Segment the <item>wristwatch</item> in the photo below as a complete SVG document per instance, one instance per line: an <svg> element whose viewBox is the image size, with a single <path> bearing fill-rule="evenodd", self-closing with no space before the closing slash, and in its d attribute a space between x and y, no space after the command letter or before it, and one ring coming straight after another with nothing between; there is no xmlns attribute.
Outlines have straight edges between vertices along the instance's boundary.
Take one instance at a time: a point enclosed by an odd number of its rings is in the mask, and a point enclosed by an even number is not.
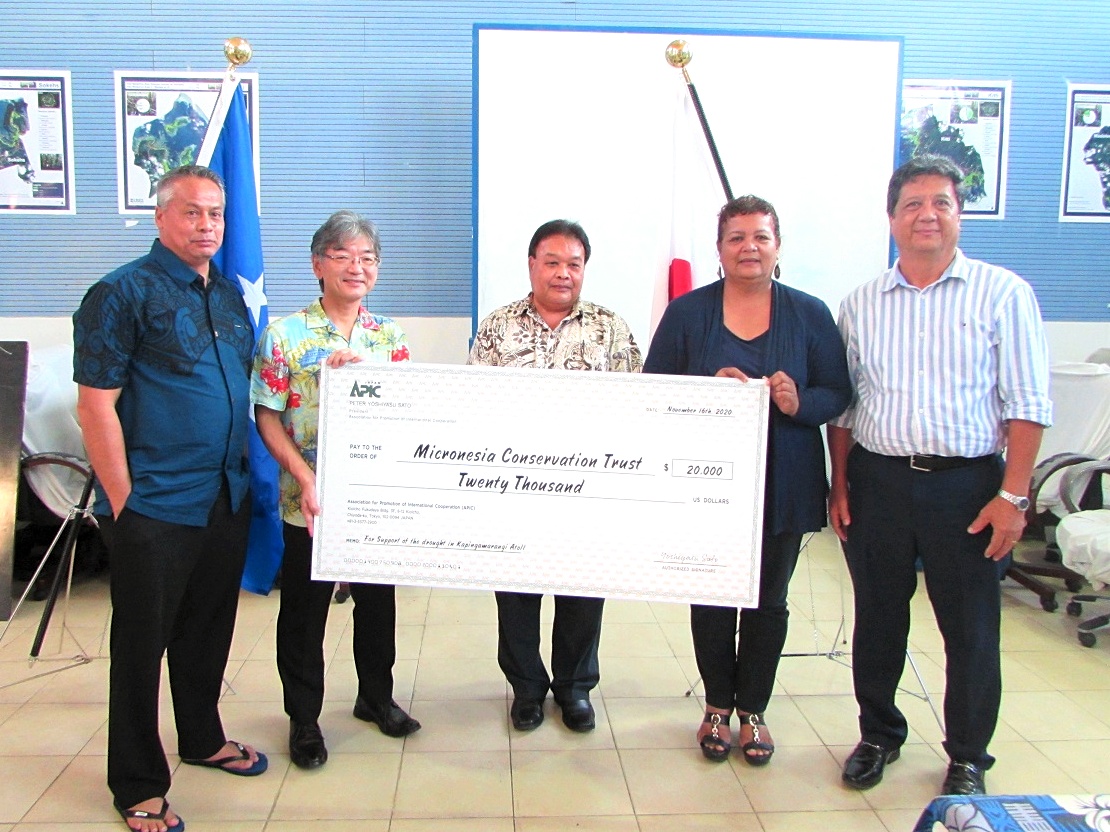
<svg viewBox="0 0 1110 832"><path fill-rule="evenodd" d="M1002 489L998 490L998 496L1010 503L1021 512L1027 511L1030 507L1031 503L1027 496L1021 496L1014 494Z"/></svg>

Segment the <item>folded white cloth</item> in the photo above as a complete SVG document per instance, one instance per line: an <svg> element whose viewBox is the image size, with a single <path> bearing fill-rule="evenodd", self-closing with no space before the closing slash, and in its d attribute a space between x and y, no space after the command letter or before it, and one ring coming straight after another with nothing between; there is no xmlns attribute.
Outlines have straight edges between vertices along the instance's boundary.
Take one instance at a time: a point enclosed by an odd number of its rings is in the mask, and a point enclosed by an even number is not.
<svg viewBox="0 0 1110 832"><path fill-rule="evenodd" d="M1056 537L1062 556L1063 564L1086 578L1098 589L1110 582L1110 508L1077 512L1064 517L1057 526Z"/></svg>
<svg viewBox="0 0 1110 832"><path fill-rule="evenodd" d="M31 350L27 381L23 438L23 455L41 453L62 454L84 460L85 452L76 414L77 386L72 380L72 345L66 344ZM29 469L26 474L27 482L42 502L57 516L64 519L72 506L78 502L85 481L83 476L68 468L56 465L46 465Z"/></svg>
<svg viewBox="0 0 1110 832"><path fill-rule="evenodd" d="M1045 431L1039 453L1038 462L1060 452L1084 454L1095 459L1110 458L1110 364L1074 362L1058 364L1050 368L1050 393L1053 403L1053 425ZM1039 512L1049 510L1061 517L1067 514L1059 490L1061 472L1057 472L1047 479L1040 489L1036 507Z"/></svg>

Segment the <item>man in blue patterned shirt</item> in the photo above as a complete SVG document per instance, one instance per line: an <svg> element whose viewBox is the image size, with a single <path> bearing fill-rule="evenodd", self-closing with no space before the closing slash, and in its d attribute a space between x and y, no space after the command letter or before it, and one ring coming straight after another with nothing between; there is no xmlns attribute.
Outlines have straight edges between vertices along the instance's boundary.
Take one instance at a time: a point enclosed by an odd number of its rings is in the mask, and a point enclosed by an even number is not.
<svg viewBox="0 0 1110 832"><path fill-rule="evenodd" d="M945 743L950 762L942 790L946 794L984 794L984 773L995 761L987 752L1000 707L1000 583L1009 553L1024 529L1031 473L1045 426L1051 423L1046 339L1032 287L1009 270L965 257L959 248L962 173L948 158L922 155L899 168L889 181L887 213L899 256L893 268L850 293L841 305L840 322L854 388L854 403L828 426L832 479L829 503L831 525L844 543L856 599L852 658L861 740L845 763L842 780L852 788L869 789L882 779L885 764L895 761L907 736L907 721L895 704L895 693L904 668L912 597L918 585L915 563L918 557L946 651Z"/></svg>
<svg viewBox="0 0 1110 832"><path fill-rule="evenodd" d="M247 458L248 388L253 332L240 291L209 262L223 241L225 192L219 176L205 168L186 165L158 182L155 222L160 233L149 254L107 275L89 290L74 317L74 379L79 386L78 413L87 454L98 481L94 512L110 550L112 608L108 756L108 782L117 809L132 829L156 832L184 825L165 802L171 774L159 736L159 687L162 655L166 653L181 761L243 775L261 774L268 766L265 755L226 739L217 708L235 620L250 519Z"/></svg>

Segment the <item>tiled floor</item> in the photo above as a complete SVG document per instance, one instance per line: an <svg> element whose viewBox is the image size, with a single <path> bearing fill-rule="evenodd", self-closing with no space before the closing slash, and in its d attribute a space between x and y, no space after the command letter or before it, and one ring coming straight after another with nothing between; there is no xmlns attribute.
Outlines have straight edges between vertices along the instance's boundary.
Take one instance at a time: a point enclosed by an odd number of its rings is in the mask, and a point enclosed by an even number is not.
<svg viewBox="0 0 1110 832"><path fill-rule="evenodd" d="M912 728L910 742L879 788L862 794L840 784L839 765L857 738L848 659L822 655L847 646L836 639L845 609L850 623L850 586L835 539L827 532L811 540L793 582L790 652L823 654L785 658L767 718L779 747L771 766L755 770L736 757L724 765L705 762L692 739L702 710L699 699L683 695L696 678L685 606L614 601L606 604L597 731L582 736L565 730L549 700L546 724L528 735L510 730L508 690L495 661L495 606L490 593L399 588L397 696L425 726L407 741L391 740L349 716L354 694L349 603L332 607L328 638L328 690L322 722L331 755L326 767L309 773L290 766L273 650L277 597L243 595L222 712L229 733L270 753L271 769L260 778L246 779L192 767L177 767L170 799L193 832L356 832L551 832L555 830L788 832L817 829L827 832L907 831L938 788L946 765L937 722L924 699L901 697ZM0 643L0 830L122 831L104 784L107 654L104 633L108 616L106 580L77 584L61 656L78 653L74 638L94 660L82 666L26 659L42 604L28 604ZM1074 618L1043 612L1032 593L1006 582L1004 612L1004 694L1002 717L992 748L999 761L987 778L993 793L1082 793L1110 791L1110 633L1092 650L1077 645ZM915 601L912 656L937 705L943 684L941 643L923 589ZM164 740L171 751L176 743L168 702L164 710ZM44 653L58 651L59 607ZM906 691L921 692L907 668Z"/></svg>

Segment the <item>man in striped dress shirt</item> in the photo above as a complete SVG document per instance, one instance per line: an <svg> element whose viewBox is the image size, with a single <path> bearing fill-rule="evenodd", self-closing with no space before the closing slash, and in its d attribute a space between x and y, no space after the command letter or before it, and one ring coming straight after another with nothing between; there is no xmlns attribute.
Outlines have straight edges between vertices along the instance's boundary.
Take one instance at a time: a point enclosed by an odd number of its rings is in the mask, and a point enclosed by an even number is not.
<svg viewBox="0 0 1110 832"><path fill-rule="evenodd" d="M948 159L926 156L913 159L895 172L889 183L887 213L899 256L893 268L851 292L841 305L839 325L846 345L855 396L849 410L828 425L832 474L829 521L844 544L855 595L853 674L862 739L845 763L843 781L862 790L877 784L907 738L907 722L895 704L895 694L904 666L912 596L918 585L914 562L919 558L946 652L945 748L951 760L942 790L945 794L985 794L984 773L995 760L986 751L996 725L1001 695L999 583L1014 543L1021 537L1031 475L1044 427L1051 423L1046 343L1038 306L1030 285L1008 270L968 258L959 250L962 173Z"/></svg>

